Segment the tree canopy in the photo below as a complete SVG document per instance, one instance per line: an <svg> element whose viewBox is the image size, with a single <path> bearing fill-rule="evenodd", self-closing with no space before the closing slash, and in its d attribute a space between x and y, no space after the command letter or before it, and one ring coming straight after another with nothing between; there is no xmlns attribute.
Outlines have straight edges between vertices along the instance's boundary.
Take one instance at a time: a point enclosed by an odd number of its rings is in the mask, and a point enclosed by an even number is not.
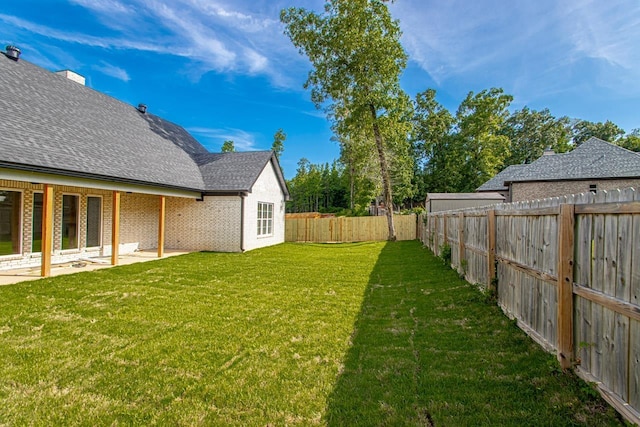
<svg viewBox="0 0 640 427"><path fill-rule="evenodd" d="M307 56L313 67L304 88L311 88L311 100L320 108L324 107L335 124L334 128L346 149L354 141L365 143L377 152L379 168L379 176L387 210L389 241L396 238L393 220L393 201L392 178L402 180L403 176L396 167L390 172L390 156L400 159L395 166L410 162L408 136L410 130L408 117L411 106L408 96L400 88L399 78L406 65L407 56L400 42L400 31L398 22L392 18L384 2L380 0L328 0L325 4L325 12L320 14L301 8L290 8L282 11L281 20L286 26L285 32L302 54Z"/></svg>
<svg viewBox="0 0 640 427"><path fill-rule="evenodd" d="M231 152L235 152L234 141L230 140L225 140L221 148L221 151L224 153Z"/></svg>

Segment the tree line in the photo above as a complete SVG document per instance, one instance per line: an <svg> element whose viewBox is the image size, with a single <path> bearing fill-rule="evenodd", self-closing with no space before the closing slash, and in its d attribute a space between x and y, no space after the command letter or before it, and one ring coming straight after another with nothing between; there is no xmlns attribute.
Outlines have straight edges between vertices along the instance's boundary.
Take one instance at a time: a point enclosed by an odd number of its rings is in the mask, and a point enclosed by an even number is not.
<svg viewBox="0 0 640 427"><path fill-rule="evenodd" d="M414 101L409 154L405 160L411 168L408 178L401 175L394 182L394 203L398 208L411 209L422 205L428 192L471 192L509 165L531 163L541 156L547 148L557 153L568 152L591 137L597 137L636 152L640 152L640 129L627 133L611 121L597 122L553 116L548 109L534 110L527 107L509 113L512 97L499 89L490 89L476 93L470 92L454 115L437 102L435 90L429 89L417 95ZM292 198L287 207L287 212L330 212L351 215L366 215L368 204L380 194L380 186L376 184L376 170L372 153L360 150L359 155L353 144L341 144L341 158L330 164L312 164L306 158L300 159L295 177L287 181Z"/></svg>
<svg viewBox="0 0 640 427"><path fill-rule="evenodd" d="M640 131L636 130L628 135L613 122L598 123L553 116L547 109L539 111L524 108L512 113L508 110L514 98L498 88L469 93L453 114L436 101L436 91L429 88L412 99L400 88L400 77L407 63L408 57L400 42L401 33L398 20L392 19L385 0L326 0L323 14L295 7L282 10L280 18L291 41L310 61L312 68L305 84L315 105L326 112L341 151L340 160L332 165L314 165L302 160L296 175L289 183L293 198L288 210L328 210L340 208L358 212L374 198L381 197L387 209L389 240L396 240L392 213L394 205L409 207L422 202L427 192L470 192L509 165L534 161L548 145L558 152L568 151L593 135L637 151L640 145Z"/></svg>

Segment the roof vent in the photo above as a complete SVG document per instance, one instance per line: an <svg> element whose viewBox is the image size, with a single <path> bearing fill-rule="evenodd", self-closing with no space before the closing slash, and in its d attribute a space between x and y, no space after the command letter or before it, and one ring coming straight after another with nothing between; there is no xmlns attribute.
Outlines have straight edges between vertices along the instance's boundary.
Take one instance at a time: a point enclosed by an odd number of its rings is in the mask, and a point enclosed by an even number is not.
<svg viewBox="0 0 640 427"><path fill-rule="evenodd" d="M9 46L6 46L6 51L5 55L9 58L17 62L21 53L20 49L15 46L11 45L7 45Z"/></svg>
<svg viewBox="0 0 640 427"><path fill-rule="evenodd" d="M543 156L547 156L554 155L555 153L553 149L549 146L550 147L546 147L543 153Z"/></svg>
<svg viewBox="0 0 640 427"><path fill-rule="evenodd" d="M140 113L145 114L147 110L147 105L145 104L139 103L137 109Z"/></svg>

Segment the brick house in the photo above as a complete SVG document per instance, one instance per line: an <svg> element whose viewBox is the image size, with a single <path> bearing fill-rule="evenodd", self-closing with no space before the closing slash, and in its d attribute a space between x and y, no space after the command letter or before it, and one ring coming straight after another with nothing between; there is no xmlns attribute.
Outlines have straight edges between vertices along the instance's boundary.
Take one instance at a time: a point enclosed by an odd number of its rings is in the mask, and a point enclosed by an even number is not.
<svg viewBox="0 0 640 427"><path fill-rule="evenodd" d="M42 265L42 274L47 276L51 263L109 255L115 265L118 255L139 250L157 249L160 256L165 249L240 252L283 242L285 206L289 193L276 156L270 151L227 153L210 153L182 127L147 112L143 104L136 108L84 86L84 78L72 72L53 73L18 58L19 54L7 47L7 52L0 56L0 115L2 126L0 133L0 269Z"/></svg>
<svg viewBox="0 0 640 427"><path fill-rule="evenodd" d="M640 188L640 154L625 149L597 138L593 137L568 153L558 154L547 152L531 164L517 165L510 166L485 183L475 191L480 192L499 192L506 196L506 201L511 202L540 199L599 190L611 190L631 187Z"/></svg>

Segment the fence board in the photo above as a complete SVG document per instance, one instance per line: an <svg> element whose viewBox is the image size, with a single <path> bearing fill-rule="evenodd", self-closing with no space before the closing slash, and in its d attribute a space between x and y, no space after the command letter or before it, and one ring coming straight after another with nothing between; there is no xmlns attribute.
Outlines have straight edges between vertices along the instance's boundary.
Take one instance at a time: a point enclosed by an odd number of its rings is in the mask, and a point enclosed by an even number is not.
<svg viewBox="0 0 640 427"><path fill-rule="evenodd" d="M378 241L387 240L388 234L387 217L381 216L377 217L349 217L327 218L285 218L285 241L294 242L312 242L316 243L339 242ZM409 215L398 215L394 217L397 240L413 240L417 238L416 214Z"/></svg>
<svg viewBox="0 0 640 427"><path fill-rule="evenodd" d="M445 241L452 245L452 267L459 270L466 259L466 279L473 283L490 284L491 259L495 259L498 303L509 317L517 319L520 327L549 351L562 351L565 355L563 366L570 366L571 346L582 377L598 382L598 390L631 422L640 423L640 244L640 193L631 190L591 193L537 201L523 202L466 210L462 216L457 210L426 215L425 245L438 252ZM573 250L565 250L566 264L559 264L559 218L562 204L572 205ZM565 330L573 330L572 335L564 337L559 348L559 312L563 317ZM557 280L573 282L560 299ZM560 265L573 264L573 273L562 279ZM494 222L489 226L491 216Z"/></svg>

